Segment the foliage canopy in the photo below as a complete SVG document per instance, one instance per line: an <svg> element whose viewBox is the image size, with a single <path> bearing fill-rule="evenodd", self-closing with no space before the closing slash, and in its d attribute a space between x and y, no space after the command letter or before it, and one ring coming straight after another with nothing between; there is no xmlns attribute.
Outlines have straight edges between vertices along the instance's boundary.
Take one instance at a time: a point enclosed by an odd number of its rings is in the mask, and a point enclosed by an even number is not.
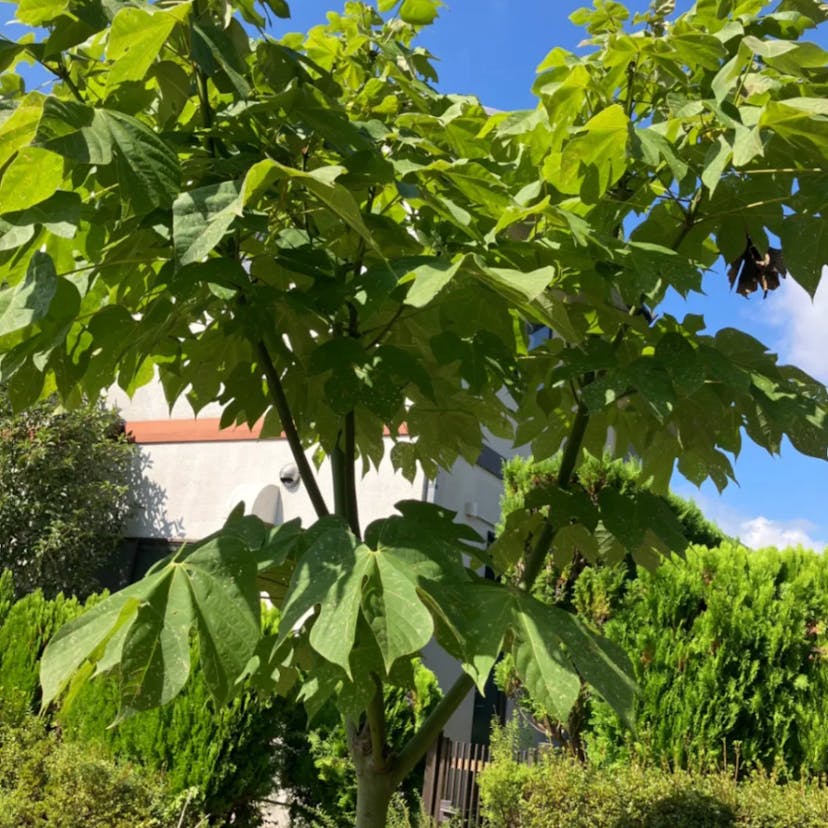
<svg viewBox="0 0 828 828"><path fill-rule="evenodd" d="M828 14L817 0L781 0L771 11L759 0L702 0L674 20L670 1L632 18L621 4L600 2L575 14L592 46L583 57L554 48L538 69L536 109L489 115L476 99L437 93L429 54L412 43L417 28L436 17L437 0L380 0L379 11L354 1L320 27L276 41L263 30L265 14L287 15L285 0L269 0L262 12L249 0L198 0L121 6L94 0L20 0L17 17L42 33L2 49L6 116L0 127L0 377L20 407L53 390L71 402L116 382L130 392L158 374L170 401L185 394L196 409L215 399L224 405L223 423L265 421L265 433L285 433L320 521L305 531L292 523L273 529L236 516L224 533L193 546L63 630L43 659L44 698L63 691L69 674L119 669L124 714L172 699L188 677L190 629L197 630L207 684L222 701L245 672L283 692L302 674L300 696L312 711L333 694L347 720L359 785L357 824L382 824L388 799L474 681L481 687L500 650L511 651L524 682L563 715L574 702L583 676L626 717L634 691L623 655L566 612L544 606L527 593L551 544L577 541L587 554L648 559L684 543L678 523L654 498L666 489L675 464L689 480L727 485L744 436L775 452L785 435L801 452L826 459L826 389L736 328L706 335L701 316L649 318L668 290L697 291L705 268L744 256L748 234L760 257L768 255L768 232L779 237L790 274L813 295L825 261L826 63L824 51L803 37ZM481 582L462 556L475 553L474 539L436 508L413 504L361 531L356 467L379 463L390 435L392 462L407 475L477 458L486 431L531 445L538 458L564 450L553 497L560 523L517 512L491 560L495 569L523 568L520 588ZM405 746L385 744L383 685L411 685L411 660L434 635L467 672ZM633 498L611 491L594 504L571 478L584 449L600 454L611 428L619 452L636 451L648 490ZM257 592L264 584L283 610L283 630L260 641ZM58 78L51 93L26 92L13 67L33 58ZM303 451L313 446L331 459L335 491L330 505ZM530 352L526 323L547 325L555 336Z"/></svg>

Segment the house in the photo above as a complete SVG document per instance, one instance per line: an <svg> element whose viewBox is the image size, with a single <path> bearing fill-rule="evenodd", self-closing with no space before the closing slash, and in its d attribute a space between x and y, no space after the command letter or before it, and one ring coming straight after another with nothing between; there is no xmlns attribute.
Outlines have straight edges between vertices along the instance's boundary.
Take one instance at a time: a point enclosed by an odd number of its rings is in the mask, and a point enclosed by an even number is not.
<svg viewBox="0 0 828 828"><path fill-rule="evenodd" d="M211 403L196 417L185 399L179 400L170 412L159 382L140 388L131 399L118 389L111 390L108 401L119 408L128 432L139 447L138 509L127 529L127 551L117 576L121 584L140 578L153 563L183 541L199 539L219 529L232 508L242 500L249 511L268 522L279 523L299 517L305 526L315 522L313 506L301 482L287 443L284 438L260 439L258 426L219 429L220 405ZM360 517L363 525L392 513L396 501L414 499L435 503L453 511L482 537L491 539L500 511L503 459L515 452L506 441L491 438L473 466L462 460L430 481L420 470L412 482L395 472L388 457L360 481ZM486 742L493 713L503 713L503 699L493 689L483 697L476 691L465 700L444 731L451 740ZM457 662L432 641L423 653L425 663L435 672L442 688L447 689L461 673ZM323 493L331 490L330 467L324 461L318 474Z"/></svg>

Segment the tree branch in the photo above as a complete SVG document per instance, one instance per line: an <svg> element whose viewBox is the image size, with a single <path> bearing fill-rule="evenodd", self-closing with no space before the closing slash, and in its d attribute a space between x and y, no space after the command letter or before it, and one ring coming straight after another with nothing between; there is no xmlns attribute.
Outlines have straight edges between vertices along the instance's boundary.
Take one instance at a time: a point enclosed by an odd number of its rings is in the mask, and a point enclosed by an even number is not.
<svg viewBox="0 0 828 828"><path fill-rule="evenodd" d="M382 771L386 766L385 746L386 740L384 698L382 682L376 674L372 672L372 677L376 690L366 709L366 722L370 732L372 754L375 771Z"/></svg>
<svg viewBox="0 0 828 828"><path fill-rule="evenodd" d="M455 682L400 753L393 765L392 776L395 785L399 784L426 752L475 683L465 672ZM558 485L565 489L570 485L576 462L589 421L589 412L585 405L579 401L567 442L558 476ZM547 518L542 531L528 557L519 587L522 591L529 592L539 574L556 530L551 520Z"/></svg>
<svg viewBox="0 0 828 828"><path fill-rule="evenodd" d="M474 685L472 678L464 672L448 690L393 762L391 773L391 782L395 788L413 769L435 740L449 719Z"/></svg>
<svg viewBox="0 0 828 828"><path fill-rule="evenodd" d="M280 418L291 452L316 513L319 518L329 515L329 511L320 490L314 473L307 459L277 370L263 341L259 341L256 346L267 381L272 401Z"/></svg>
<svg viewBox="0 0 828 828"><path fill-rule="evenodd" d="M57 64L57 68L48 64L45 60L38 58L33 51L26 49L26 53L31 56L44 68L64 83L78 102L86 103L79 89L70 76L67 68L64 64L61 56L58 57Z"/></svg>
<svg viewBox="0 0 828 828"><path fill-rule="evenodd" d="M349 411L345 416L343 438L343 449L345 457L344 482L346 511L345 516L352 531L356 537L361 538L361 532L359 520L358 501L356 487L356 427L354 411Z"/></svg>

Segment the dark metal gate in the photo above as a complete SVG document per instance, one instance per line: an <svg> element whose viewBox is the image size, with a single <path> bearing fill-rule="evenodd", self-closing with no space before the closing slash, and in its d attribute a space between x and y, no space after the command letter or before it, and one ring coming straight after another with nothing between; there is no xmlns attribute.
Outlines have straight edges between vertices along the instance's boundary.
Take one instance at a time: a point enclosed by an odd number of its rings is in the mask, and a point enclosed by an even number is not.
<svg viewBox="0 0 828 828"><path fill-rule="evenodd" d="M424 783L423 796L425 810L437 823L446 822L452 817L458 817L466 828L481 825L479 793L477 776L489 762L490 757L488 745L454 742L441 735L427 755Z"/></svg>

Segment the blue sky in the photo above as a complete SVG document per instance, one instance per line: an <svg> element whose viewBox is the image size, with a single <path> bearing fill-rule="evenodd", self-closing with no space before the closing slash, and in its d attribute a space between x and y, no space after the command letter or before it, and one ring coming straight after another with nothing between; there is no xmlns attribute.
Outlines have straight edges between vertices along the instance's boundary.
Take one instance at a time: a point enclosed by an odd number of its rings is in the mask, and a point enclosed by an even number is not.
<svg viewBox="0 0 828 828"><path fill-rule="evenodd" d="M442 91L476 95L488 105L504 110L535 106L530 90L536 66L554 45L574 49L584 34L567 20L570 13L588 2L575 0L456 0L445 5L437 22L422 33L420 42L439 58L436 65ZM731 485L721 497L711 485L698 490L678 477L673 486L679 494L693 497L713 520L752 546L804 543L819 548L828 545L828 463L799 456L788 444L776 458L746 443L735 465L739 486ZM687 304L675 298L664 309L678 316L688 312L704 314L711 332L727 326L738 326L762 340L786 362L796 364L828 383L828 287L824 286L813 301L790 279L764 301L755 295L749 300L730 292L721 266L704 278L705 295L695 296ZM276 22L273 34L304 30L324 21L326 10L340 8L336 0L292 0L292 20ZM810 35L824 46L828 45L828 32L822 31ZM634 0L632 10L645 11L648 0ZM0 20L8 20L14 7L3 5ZM18 36L12 27L3 29L9 37ZM690 4L678 2L679 9Z"/></svg>

